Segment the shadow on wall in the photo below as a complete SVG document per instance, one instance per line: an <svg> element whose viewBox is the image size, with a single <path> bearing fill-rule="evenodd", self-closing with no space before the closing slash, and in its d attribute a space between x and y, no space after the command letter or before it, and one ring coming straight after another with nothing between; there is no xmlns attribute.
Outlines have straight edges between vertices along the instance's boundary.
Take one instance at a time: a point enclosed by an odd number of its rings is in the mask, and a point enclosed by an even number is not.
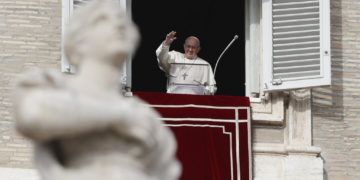
<svg viewBox="0 0 360 180"><path fill-rule="evenodd" d="M341 0L331 1L331 69L332 79L331 86L316 88L312 89L313 110L313 114L319 115L319 116L338 121L343 121L343 93L343 79L344 75L343 60L343 46L342 42L343 38L342 26L342 17ZM323 111L325 107L328 111Z"/></svg>
<svg viewBox="0 0 360 180"><path fill-rule="evenodd" d="M324 163L324 180L329 180L329 173L327 167L332 166L328 160L332 158L333 154L332 149L337 148L344 148L342 136L336 135L337 133L330 134L330 132L336 132L344 130L344 118L345 112L343 99L344 97L344 84L343 82L346 71L343 66L344 57L343 50L343 36L342 5L341 0L330 0L331 11L331 69L332 77L331 87L314 88L312 91L312 95L313 133L313 144L322 148L322 152L321 156ZM333 137L330 143L328 140L330 136Z"/></svg>

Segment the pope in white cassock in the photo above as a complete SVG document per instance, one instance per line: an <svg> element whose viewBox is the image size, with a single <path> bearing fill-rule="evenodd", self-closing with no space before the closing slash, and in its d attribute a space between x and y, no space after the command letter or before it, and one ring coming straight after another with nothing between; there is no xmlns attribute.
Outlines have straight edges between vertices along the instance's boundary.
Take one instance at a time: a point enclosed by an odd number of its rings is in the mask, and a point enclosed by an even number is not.
<svg viewBox="0 0 360 180"><path fill-rule="evenodd" d="M176 32L172 31L167 35L165 39L156 51L157 56L160 69L164 71L168 75L167 93L187 94L210 95L215 94L216 90L216 84L213 72L210 64L204 60L198 57L197 55L200 50L200 43L199 39L193 36L188 37L185 41L184 46L184 54L176 51L169 51L170 46L172 42L176 39Z"/></svg>

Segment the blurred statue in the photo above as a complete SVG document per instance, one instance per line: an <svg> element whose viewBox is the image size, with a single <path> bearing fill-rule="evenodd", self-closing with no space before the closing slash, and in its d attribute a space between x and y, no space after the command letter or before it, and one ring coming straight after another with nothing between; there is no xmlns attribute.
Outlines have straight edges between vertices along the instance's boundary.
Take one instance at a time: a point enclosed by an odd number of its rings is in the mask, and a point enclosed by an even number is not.
<svg viewBox="0 0 360 180"><path fill-rule="evenodd" d="M120 94L119 79L120 70L127 55L133 52L139 39L137 28L111 0L92 1L84 7L77 10L68 29L65 39L65 51L68 58L77 68L77 74L73 76L66 75L53 71L33 71L20 78L15 98L16 125L19 132L33 141L35 148L35 164L43 180L173 180L178 179L180 172L180 165L175 157L176 145L173 135L170 130L163 126L157 113L140 100L134 97L124 97Z"/></svg>

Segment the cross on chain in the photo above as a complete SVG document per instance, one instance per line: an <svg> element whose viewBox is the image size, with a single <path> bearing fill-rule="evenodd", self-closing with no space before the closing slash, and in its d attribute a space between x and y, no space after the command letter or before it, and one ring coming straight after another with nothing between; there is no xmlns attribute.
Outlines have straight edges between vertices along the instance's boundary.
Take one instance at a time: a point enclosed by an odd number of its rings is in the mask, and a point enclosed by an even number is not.
<svg viewBox="0 0 360 180"><path fill-rule="evenodd" d="M188 74L185 73L182 75L184 79L185 80L188 75Z"/></svg>

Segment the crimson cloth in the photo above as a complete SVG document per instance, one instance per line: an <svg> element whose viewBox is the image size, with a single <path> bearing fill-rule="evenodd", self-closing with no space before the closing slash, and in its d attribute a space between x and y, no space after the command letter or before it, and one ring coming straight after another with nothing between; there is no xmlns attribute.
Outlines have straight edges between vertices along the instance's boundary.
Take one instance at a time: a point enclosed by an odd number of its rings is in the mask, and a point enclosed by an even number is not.
<svg viewBox="0 0 360 180"><path fill-rule="evenodd" d="M138 92L134 94L148 103L159 112L166 125L171 128L175 135L178 144L177 157L181 161L183 169L181 180L247 180L251 178L250 122L249 115L249 100L247 97L231 96L210 96L152 93Z"/></svg>

